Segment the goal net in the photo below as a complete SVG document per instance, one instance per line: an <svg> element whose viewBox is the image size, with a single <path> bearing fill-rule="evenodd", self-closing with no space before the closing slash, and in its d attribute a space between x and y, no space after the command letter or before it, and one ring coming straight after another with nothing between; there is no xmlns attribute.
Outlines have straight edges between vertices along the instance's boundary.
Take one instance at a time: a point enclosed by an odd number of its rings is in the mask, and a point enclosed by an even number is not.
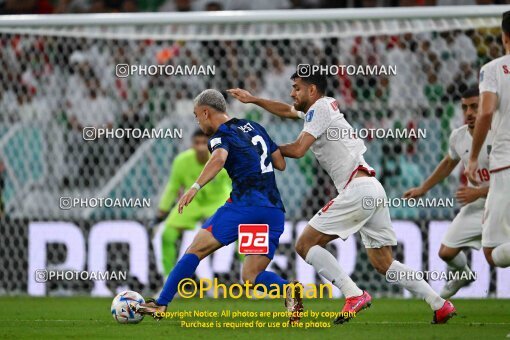
<svg viewBox="0 0 510 340"><path fill-rule="evenodd" d="M149 222L154 216L175 156L191 146L191 135L197 127L193 114L193 98L205 88L215 88L225 93L232 116L254 120L262 124L277 143L294 141L302 129L302 122L278 119L254 105L241 104L226 94L225 89L240 87L260 96L290 103L291 77L299 64L320 65L394 66L397 75L377 75L346 71L329 77L327 94L336 98L348 121L357 129L411 130L424 131L426 136L368 136L365 158L375 170L390 199L401 197L408 188L419 185L446 154L451 130L464 124L459 95L468 88L477 85L479 69L483 64L503 54L499 26L504 6L440 8L237 12L174 14L83 15L0 17L0 294L62 295L84 293L107 296L127 287L150 294L162 286L160 234L149 231ZM287 171L275 175L287 212L287 226L271 268L288 279L297 278L306 283L320 282L318 275L294 252L294 242L308 220L338 192L310 152L302 159L288 161ZM397 207L390 209L399 241L396 258L419 270L446 270L437 256L441 237L460 206L455 202L453 207ZM375 272L368 262L358 235L346 241L336 241L328 247L360 286L378 295L399 296L404 293ZM477 282L461 291L460 296L510 296L508 270L490 270L480 251L469 256L473 269L479 273ZM224 283L239 282L242 264L233 244L199 266L197 277L217 277ZM42 280L35 277L38 270L127 271L127 278L102 282L86 280ZM61 206L66 198L85 200L148 199L151 206L95 205ZM461 180L461 168L429 192L426 197L452 199ZM117 128L122 132L110 137L84 134L84 128ZM172 138L151 138L143 133L165 129L173 132ZM185 232L179 245L181 253L192 238L193 231ZM444 282L431 282L437 290Z"/></svg>

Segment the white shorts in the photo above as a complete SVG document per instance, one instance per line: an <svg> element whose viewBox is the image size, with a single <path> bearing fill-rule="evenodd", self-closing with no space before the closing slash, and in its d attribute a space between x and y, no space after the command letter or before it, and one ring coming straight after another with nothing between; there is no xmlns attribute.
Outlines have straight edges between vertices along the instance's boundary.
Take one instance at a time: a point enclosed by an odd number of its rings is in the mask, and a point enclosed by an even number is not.
<svg viewBox="0 0 510 340"><path fill-rule="evenodd" d="M482 246L490 248L496 247L504 243L510 242L510 169L506 169L498 172L491 173L489 191L485 206L484 219L482 227Z"/></svg>
<svg viewBox="0 0 510 340"><path fill-rule="evenodd" d="M482 223L484 211L484 207L486 199L481 198L462 207L448 228L442 240L442 244L451 248L458 248L469 247L477 249L477 250L481 248L482 227Z"/></svg>
<svg viewBox="0 0 510 340"><path fill-rule="evenodd" d="M361 235L365 248L380 248L384 246L393 246L397 244L396 236L392 226L388 207L383 205L375 207L364 203L366 199L374 201L381 198L386 200L386 194L384 189L378 180L374 177L359 177L353 179L344 190L341 191L337 197L332 200L313 217L308 223L319 232L330 235L336 235L345 240L351 235L359 231Z"/></svg>

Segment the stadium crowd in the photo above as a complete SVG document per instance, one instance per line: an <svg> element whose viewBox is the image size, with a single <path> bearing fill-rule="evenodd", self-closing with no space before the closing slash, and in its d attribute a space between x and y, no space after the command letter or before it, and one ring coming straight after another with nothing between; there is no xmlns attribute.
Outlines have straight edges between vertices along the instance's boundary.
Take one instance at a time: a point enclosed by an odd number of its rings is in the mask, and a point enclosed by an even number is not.
<svg viewBox="0 0 510 340"><path fill-rule="evenodd" d="M46 160L50 179L45 181L56 187L101 187L130 157L141 143L137 139L105 140L83 143L82 128L89 127L151 128L168 118L177 122L189 119L195 95L204 88L244 88L256 95L290 102L290 76L300 63L318 62L329 65L397 65L397 76L342 75L330 78L329 95L338 99L341 109L355 127L410 128L425 128L432 133L426 140L367 140L370 151L367 160L377 171L390 196L397 197L409 186L416 185L446 151L450 130L463 124L458 103L461 93L468 87L477 83L479 66L503 53L496 31L481 29L476 30L345 38L298 40L189 41L80 38L76 37L0 34L0 94L0 141L13 126L26 124L40 129L47 144L40 149ZM216 65L215 76L144 76L116 77L115 70L117 64L142 65ZM151 10L149 3L161 10L172 10L164 5L173 4L180 8L191 1L73 1L57 1L51 9L56 12L77 12L79 3L88 12L96 3L125 9L126 3L135 3L137 9ZM307 211L314 211L336 191L317 167L312 173L307 168L314 163L310 157L298 164L307 184L315 187L310 199L314 207L304 203ZM228 97L231 112L266 123L276 120L253 105L243 105ZM290 140L293 136L283 133L275 138L277 142ZM0 159L6 154L9 143L0 143ZM26 7L25 12L32 12L35 7ZM14 161L4 161L4 168ZM31 1L34 6L44 1ZM278 124L294 124L278 120ZM12 2L3 1L4 8Z"/></svg>
<svg viewBox="0 0 510 340"><path fill-rule="evenodd" d="M290 9L329 8L397 6L474 5L501 4L510 3L509 0L260 0L256 1L244 0L27 0L23 1L11 0L0 0L0 14L21 14L32 13L36 14L65 13L103 13L126 12L178 12L201 11L236 10L257 10Z"/></svg>
<svg viewBox="0 0 510 340"><path fill-rule="evenodd" d="M0 140L15 123L34 124L46 131L48 143L53 144L44 148L46 152L68 146L59 156L49 155L51 174L59 177L49 182L67 186L100 186L129 158L139 145L139 141L132 139L99 141L83 144L82 127L153 127L166 118L181 120L192 112L192 98L203 88L212 87L226 90L233 87L244 88L259 96L289 101L290 76L298 64L316 60L328 65L397 65L398 76L340 76L331 78L329 95L336 97L353 126L369 128L426 128L434 134L426 142L414 140L368 140L368 146L372 145L369 162L378 170L384 185L391 188L389 194L400 195L403 188L421 180L423 172L435 162L428 159L436 156L429 150L440 150L438 158L446 151L449 132L462 123L458 105L459 95L469 86L477 83L479 65L501 54L501 46L492 31L472 30L341 39L326 39L310 41L207 41L199 42L132 40L117 40L19 35L1 35L0 67L4 70L0 84ZM115 73L116 64L216 65L215 76L133 76L119 79ZM249 118L267 122L275 119L254 106L240 104L231 100L231 111ZM314 162L310 159L302 168L310 183L316 183L322 194L312 194L315 198L335 193L331 183L317 182L305 167ZM276 138L284 141L292 137L287 135ZM421 147L426 152L418 154Z"/></svg>

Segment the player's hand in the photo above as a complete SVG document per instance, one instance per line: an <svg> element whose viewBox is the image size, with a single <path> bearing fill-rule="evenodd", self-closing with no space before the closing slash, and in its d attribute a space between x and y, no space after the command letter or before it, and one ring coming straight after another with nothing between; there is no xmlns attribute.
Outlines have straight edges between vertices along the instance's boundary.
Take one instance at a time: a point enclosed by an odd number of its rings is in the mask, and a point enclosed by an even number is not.
<svg viewBox="0 0 510 340"><path fill-rule="evenodd" d="M472 160L470 159L464 173L470 182L476 186L480 185L476 178L476 171L478 168L478 160Z"/></svg>
<svg viewBox="0 0 510 340"><path fill-rule="evenodd" d="M178 211L181 215L185 206L187 206L193 199L198 191L196 190L197 189L191 188L181 197L178 203Z"/></svg>
<svg viewBox="0 0 510 340"><path fill-rule="evenodd" d="M251 93L246 90L238 88L234 88L236 89L228 89L227 92L233 96L235 98L243 103L251 103L255 100L256 96L255 98Z"/></svg>
<svg viewBox="0 0 510 340"><path fill-rule="evenodd" d="M423 196L425 194L425 190L424 190L420 187L415 187L410 189L404 193L404 198L408 199L413 198L415 198Z"/></svg>
<svg viewBox="0 0 510 340"><path fill-rule="evenodd" d="M456 194L456 197L459 202L463 205L465 205L474 201L480 197L478 190L479 189L468 187L463 187L459 188Z"/></svg>

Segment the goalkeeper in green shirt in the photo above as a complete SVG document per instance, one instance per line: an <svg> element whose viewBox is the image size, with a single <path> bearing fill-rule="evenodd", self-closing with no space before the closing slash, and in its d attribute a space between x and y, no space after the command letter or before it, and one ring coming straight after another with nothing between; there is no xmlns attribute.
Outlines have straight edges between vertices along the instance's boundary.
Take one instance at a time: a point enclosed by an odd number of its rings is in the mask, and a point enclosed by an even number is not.
<svg viewBox="0 0 510 340"><path fill-rule="evenodd" d="M178 213L177 206L171 209L175 203L181 189L187 190L191 187L202 171L210 156L208 148L208 137L200 130L196 130L192 137L192 148L177 155L173 161L171 173L160 201L157 221L159 222L166 218L162 238L162 262L165 277L169 274L175 263L178 253L176 242L180 237L182 232L186 230L193 230L199 222L204 221L215 213L218 208L223 205L228 198L231 190L231 180L224 169L206 186L200 191L182 214Z"/></svg>

